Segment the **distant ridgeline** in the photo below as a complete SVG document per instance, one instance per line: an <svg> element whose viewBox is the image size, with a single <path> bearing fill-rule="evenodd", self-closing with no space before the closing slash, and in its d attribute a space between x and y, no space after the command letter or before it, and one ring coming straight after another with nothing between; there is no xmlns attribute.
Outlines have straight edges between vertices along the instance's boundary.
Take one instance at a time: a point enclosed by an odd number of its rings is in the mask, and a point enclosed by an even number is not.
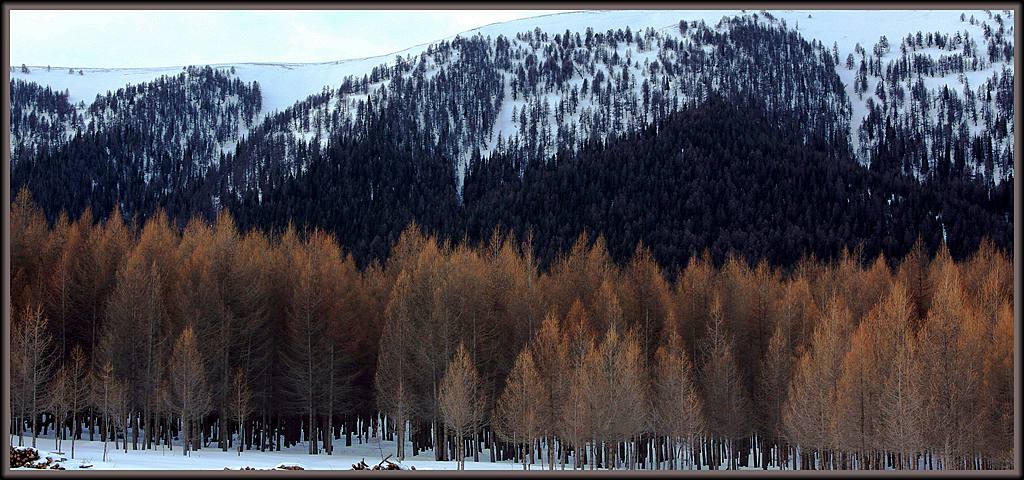
<svg viewBox="0 0 1024 480"><path fill-rule="evenodd" d="M26 184L51 220L62 208L75 216L88 206L101 219L116 206L145 217L162 207L182 225L192 215L210 217L228 207L243 228L281 229L288 224L323 227L334 233L360 264L386 257L402 229L413 219L433 234L477 242L487 238L496 226L532 238L542 266L570 246L580 231L605 235L612 257L624 260L641 240L667 268L708 247L717 260L730 251L785 266L807 253L832 259L845 247L862 243L868 255L903 256L919 235L933 250L944 238L956 259L972 252L983 236L1008 249L1012 241L1013 110L1012 33L998 15L983 23L984 38L937 32L878 42L841 60L835 47L807 40L768 13L723 19L718 25L683 21L670 29L520 33L515 38L474 36L435 43L418 57L398 58L261 119L260 85L243 83L228 69L198 68L98 97L90 107L70 105L66 94L23 81L12 81L12 192Z"/></svg>

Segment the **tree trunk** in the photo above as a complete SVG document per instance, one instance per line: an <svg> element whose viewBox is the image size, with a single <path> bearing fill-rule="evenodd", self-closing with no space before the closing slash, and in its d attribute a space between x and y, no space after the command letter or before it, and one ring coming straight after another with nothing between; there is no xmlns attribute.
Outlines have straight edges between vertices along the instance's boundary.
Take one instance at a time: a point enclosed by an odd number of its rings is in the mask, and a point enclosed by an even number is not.
<svg viewBox="0 0 1024 480"><path fill-rule="evenodd" d="M71 438L71 458L74 459L75 451L75 443L77 435L76 431L78 426L77 423L77 417L75 412L72 412Z"/></svg>
<svg viewBox="0 0 1024 480"><path fill-rule="evenodd" d="M32 398L32 418L31 422L32 434L32 447L36 447L37 433L38 420L39 414L36 407L37 403L37 398L36 388L34 388Z"/></svg>
<svg viewBox="0 0 1024 480"><path fill-rule="evenodd" d="M132 450L138 450L139 430L139 416L133 413L131 416L131 422L133 431L132 434Z"/></svg>
<svg viewBox="0 0 1024 480"><path fill-rule="evenodd" d="M182 444L183 456L188 455L191 448L190 431L190 426L188 421L183 411L181 423L182 423Z"/></svg>
<svg viewBox="0 0 1024 480"><path fill-rule="evenodd" d="M105 462L107 458L107 439L108 435L107 430L109 426L106 415L104 415L103 422L103 431L101 434L103 441L104 446L103 451L103 461Z"/></svg>
<svg viewBox="0 0 1024 480"><path fill-rule="evenodd" d="M436 419L431 421L432 440L435 454L435 459L439 461L447 460L447 453L446 436L444 435L443 428Z"/></svg>

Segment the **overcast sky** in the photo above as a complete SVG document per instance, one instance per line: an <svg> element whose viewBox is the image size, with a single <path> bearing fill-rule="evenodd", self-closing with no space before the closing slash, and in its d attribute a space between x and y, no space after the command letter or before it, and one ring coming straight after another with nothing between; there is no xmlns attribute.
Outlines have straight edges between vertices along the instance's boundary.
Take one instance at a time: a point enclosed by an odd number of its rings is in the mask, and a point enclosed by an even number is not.
<svg viewBox="0 0 1024 480"><path fill-rule="evenodd" d="M449 36L486 24L563 11L559 10L423 10L419 11L311 10L273 11L269 10L231 11L171 10L165 11L104 11L12 10L10 20L10 64L47 65L69 67L148 67L241 62L321 62L386 54Z"/></svg>

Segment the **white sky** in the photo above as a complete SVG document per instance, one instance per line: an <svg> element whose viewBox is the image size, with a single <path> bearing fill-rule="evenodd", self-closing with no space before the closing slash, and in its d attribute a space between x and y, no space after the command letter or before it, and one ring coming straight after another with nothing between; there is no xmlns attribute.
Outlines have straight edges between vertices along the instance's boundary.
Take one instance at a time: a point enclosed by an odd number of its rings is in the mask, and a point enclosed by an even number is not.
<svg viewBox="0 0 1024 480"><path fill-rule="evenodd" d="M77 11L12 9L10 15L10 65L22 64L59 67L149 67L248 62L321 62L386 54L436 40L491 23L565 11L561 10L265 10L160 10L141 11L107 10Z"/></svg>

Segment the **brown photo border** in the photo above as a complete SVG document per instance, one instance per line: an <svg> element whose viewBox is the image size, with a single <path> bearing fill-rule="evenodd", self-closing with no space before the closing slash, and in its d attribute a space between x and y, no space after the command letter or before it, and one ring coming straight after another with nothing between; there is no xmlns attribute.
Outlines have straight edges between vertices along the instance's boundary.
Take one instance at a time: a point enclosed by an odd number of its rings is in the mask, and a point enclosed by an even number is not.
<svg viewBox="0 0 1024 480"><path fill-rule="evenodd" d="M1014 48L1014 102L1015 106L1013 251L1014 293L1014 420L1014 470L920 471L824 471L820 470L794 471L737 470L715 471L640 471L633 470L593 471L425 471L399 471L392 474L440 477L462 474L484 477L535 476L583 476L598 475L631 476L832 476L882 477L952 476L1021 478L1021 369L1021 229L1021 154L1022 150L1021 117L1021 46L1022 4L1017 2L675 2L635 2L617 3L551 1L547 2L490 2L470 3L448 2L419 3L413 2L295 2L248 2L120 2L12 2L3 4L3 28L6 47L3 51L3 107L2 122L4 137L2 182L3 198L3 268L2 289L3 297L2 346L4 353L10 350L10 149L8 144L10 127L10 10L375 10L450 10L545 9L606 10L665 9L743 9L759 10L788 9L817 10L938 10L977 9L1010 10L1014 12L1015 43ZM319 470L293 471L275 471L163 470L77 471L73 474L47 470L32 472L11 470L9 455L2 455L3 476L12 478L45 477L61 475L129 477L224 476L350 476L368 475L364 472ZM10 372L8 354L3 354L3 450L8 452L10 421Z"/></svg>

